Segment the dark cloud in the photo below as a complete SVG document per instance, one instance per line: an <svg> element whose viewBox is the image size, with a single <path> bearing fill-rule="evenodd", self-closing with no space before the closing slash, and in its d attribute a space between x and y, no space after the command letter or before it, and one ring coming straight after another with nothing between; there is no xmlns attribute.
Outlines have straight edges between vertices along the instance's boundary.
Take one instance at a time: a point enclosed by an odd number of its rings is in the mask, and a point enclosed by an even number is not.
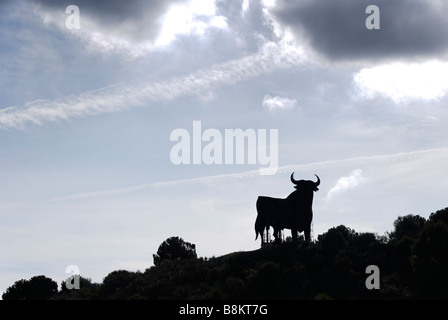
<svg viewBox="0 0 448 320"><path fill-rule="evenodd" d="M436 0L421 1L417 0L389 0L385 1L375 0L364 1L360 0L304 0L300 1L290 0L278 0L277 6L273 10L273 14L279 22L292 28L300 40L306 41L316 50L329 58L337 60L389 58L402 57L438 56L448 50L448 20L445 15L448 3ZM377 5L380 10L380 30L368 30L364 24L369 14L364 13L368 5Z"/></svg>
<svg viewBox="0 0 448 320"><path fill-rule="evenodd" d="M146 38L152 38L156 35L160 28L159 19L168 9L172 4L186 2L186 0L152 0L150 1L144 0L67 0L31 0L34 2L42 5L44 9L55 10L59 10L65 13L65 8L69 5L75 4L79 7L81 18L87 17L103 28L118 29L124 25L128 34L133 37L139 39Z"/></svg>
<svg viewBox="0 0 448 320"><path fill-rule="evenodd" d="M69 5L74 4L78 6L82 12L91 15L97 15L100 19L115 21L123 21L124 19L140 17L143 11L145 1L141 0L130 0L126 1L114 0L101 0L97 1L87 0L79 0L75 1L67 0L33 0L36 2L50 8L64 10ZM157 13L157 8L163 6L163 0L150 1L151 5L153 2Z"/></svg>

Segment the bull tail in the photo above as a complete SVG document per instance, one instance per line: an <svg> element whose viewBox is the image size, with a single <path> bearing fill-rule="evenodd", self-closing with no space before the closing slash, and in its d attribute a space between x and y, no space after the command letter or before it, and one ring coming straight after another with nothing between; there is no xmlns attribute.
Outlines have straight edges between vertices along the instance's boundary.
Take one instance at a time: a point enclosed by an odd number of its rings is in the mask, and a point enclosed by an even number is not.
<svg viewBox="0 0 448 320"><path fill-rule="evenodd" d="M262 228L260 218L260 210L259 206L260 198L259 196L256 203L257 215L257 217L255 223L255 231L256 235L255 240L256 241L258 237L258 235L259 233L261 237L262 235Z"/></svg>

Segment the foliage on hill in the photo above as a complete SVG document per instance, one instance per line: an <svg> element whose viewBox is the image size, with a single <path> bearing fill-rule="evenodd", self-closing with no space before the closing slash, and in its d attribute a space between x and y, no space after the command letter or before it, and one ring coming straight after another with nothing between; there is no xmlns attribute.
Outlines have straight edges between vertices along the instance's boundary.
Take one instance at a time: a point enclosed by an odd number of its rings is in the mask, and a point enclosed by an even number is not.
<svg viewBox="0 0 448 320"><path fill-rule="evenodd" d="M133 272L122 270L110 272L99 285L81 277L79 290L68 290L63 282L60 292L55 291L55 282L43 276L18 281L3 294L4 299L195 299L448 299L448 208L430 214L429 220L417 215L400 216L394 223L394 230L382 237L372 233L359 233L342 225L330 229L314 242L308 244L301 239L297 245L288 241L281 244L274 244L270 247L248 252L237 252L219 257L207 258L197 258L194 245L175 237L167 239L160 247L154 258L155 265L142 272ZM366 289L366 280L369 276L365 269L370 265L377 265L380 271L380 289ZM31 284L36 282L35 278L46 284L47 290L41 290L41 296L37 295Z"/></svg>

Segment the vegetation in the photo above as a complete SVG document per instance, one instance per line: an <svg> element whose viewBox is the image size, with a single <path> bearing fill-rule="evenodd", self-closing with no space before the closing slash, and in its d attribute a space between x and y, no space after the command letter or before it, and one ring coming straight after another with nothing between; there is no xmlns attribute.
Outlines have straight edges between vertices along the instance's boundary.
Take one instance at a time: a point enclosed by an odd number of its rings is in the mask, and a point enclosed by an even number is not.
<svg viewBox="0 0 448 320"><path fill-rule="evenodd" d="M384 236L368 233L359 233L343 225L331 228L312 243L306 243L302 238L295 244L290 241L249 252L237 252L214 258L197 258L195 246L178 237L169 238L161 244L157 253L153 255L155 265L142 272L133 272L122 270L110 272L99 285L81 277L79 290L68 290L63 281L59 292L55 282L43 275L15 282L2 296L4 300L27 299L233 299L448 299L448 208L430 214L429 220L417 215L400 216L394 223L394 230ZM370 265L377 265L380 271L380 289L366 289L367 274L365 269Z"/></svg>
<svg viewBox="0 0 448 320"><path fill-rule="evenodd" d="M17 281L10 287L6 291L2 296L3 300L45 300L50 298L56 295L58 291L58 287L56 282L51 279L42 275L33 277L29 280L24 280L24 279Z"/></svg>
<svg viewBox="0 0 448 320"><path fill-rule="evenodd" d="M155 266L159 265L166 261L179 260L183 260L193 258L198 258L195 249L195 245L184 241L184 240L178 237L171 237L164 241L159 247L157 253L153 255L153 261Z"/></svg>

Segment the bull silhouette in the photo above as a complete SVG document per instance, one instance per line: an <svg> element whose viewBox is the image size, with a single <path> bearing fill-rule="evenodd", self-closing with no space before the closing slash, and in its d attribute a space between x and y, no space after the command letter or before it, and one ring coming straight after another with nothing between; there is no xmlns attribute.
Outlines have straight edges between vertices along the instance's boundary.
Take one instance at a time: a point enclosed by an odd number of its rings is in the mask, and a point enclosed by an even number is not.
<svg viewBox="0 0 448 320"><path fill-rule="evenodd" d="M290 179L296 190L290 194L287 198L281 199L263 196L259 196L256 203L257 213L255 224L256 241L259 235L261 236L262 246L265 242L264 235L264 231L268 232L271 225L274 229L274 236L276 241L280 240L280 231L283 229L290 229L294 243L296 242L298 232L304 232L306 241L309 242L311 233L311 224L313 216L312 208L313 198L313 192L317 191L320 184L320 179L316 174L317 182L306 180L295 180L292 172Z"/></svg>

